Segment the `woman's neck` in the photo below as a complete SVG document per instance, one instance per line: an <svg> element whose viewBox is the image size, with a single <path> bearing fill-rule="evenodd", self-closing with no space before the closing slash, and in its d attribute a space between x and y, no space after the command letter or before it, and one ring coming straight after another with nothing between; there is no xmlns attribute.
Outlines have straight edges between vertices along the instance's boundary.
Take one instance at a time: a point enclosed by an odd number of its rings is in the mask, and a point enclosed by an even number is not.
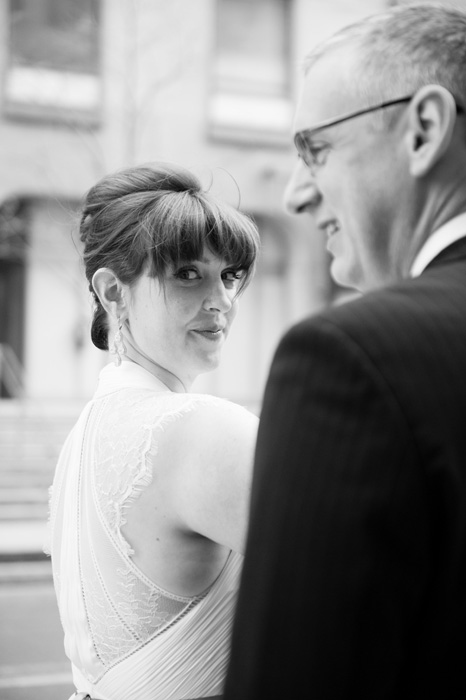
<svg viewBox="0 0 466 700"><path fill-rule="evenodd" d="M184 383L173 373L157 363L141 350L132 336L130 330L126 327L122 333L126 348L126 352L122 359L131 361L139 365L148 371L160 381L171 391L177 393L186 393L188 390Z"/></svg>

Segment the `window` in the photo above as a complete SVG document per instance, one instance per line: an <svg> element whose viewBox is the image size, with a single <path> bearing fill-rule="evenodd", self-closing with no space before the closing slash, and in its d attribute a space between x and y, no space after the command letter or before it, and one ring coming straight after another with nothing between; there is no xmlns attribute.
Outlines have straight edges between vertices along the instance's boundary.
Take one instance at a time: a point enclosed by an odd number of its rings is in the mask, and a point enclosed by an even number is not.
<svg viewBox="0 0 466 700"><path fill-rule="evenodd" d="M5 100L7 113L66 119L95 119L99 108L100 87L99 82L99 27L98 0L10 0L9 31L9 56L5 87Z"/></svg>
<svg viewBox="0 0 466 700"><path fill-rule="evenodd" d="M291 116L290 85L290 12L291 0L218 0L216 22L216 52L212 80L212 92L209 107L211 134L218 136L230 136L242 138L251 135L256 141L261 135L268 141L288 139Z"/></svg>

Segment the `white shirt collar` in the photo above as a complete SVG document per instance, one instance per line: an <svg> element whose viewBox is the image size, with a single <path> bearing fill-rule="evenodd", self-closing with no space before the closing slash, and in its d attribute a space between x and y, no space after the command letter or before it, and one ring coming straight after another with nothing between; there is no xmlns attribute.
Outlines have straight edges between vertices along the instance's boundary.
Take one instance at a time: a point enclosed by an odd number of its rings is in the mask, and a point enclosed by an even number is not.
<svg viewBox="0 0 466 700"><path fill-rule="evenodd" d="M443 250L456 241L466 236L466 212L451 219L434 232L426 241L418 253L411 267L410 274L411 277L416 277L420 275L434 258Z"/></svg>

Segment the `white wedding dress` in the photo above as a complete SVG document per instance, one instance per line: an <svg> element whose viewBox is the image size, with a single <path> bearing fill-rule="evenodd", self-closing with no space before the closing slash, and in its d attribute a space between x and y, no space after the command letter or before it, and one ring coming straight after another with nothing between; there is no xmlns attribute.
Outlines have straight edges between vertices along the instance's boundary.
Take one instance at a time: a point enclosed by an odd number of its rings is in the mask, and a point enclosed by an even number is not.
<svg viewBox="0 0 466 700"><path fill-rule="evenodd" d="M166 423L181 420L185 414L208 402L222 402L213 396L171 393L146 370L130 362L123 362L120 367L109 365L102 370L96 395L83 411L61 452L51 492L50 507L50 547L54 580L60 615L65 634L65 651L71 662L76 688L102 700L177 700L221 694L227 664L232 618L243 557L232 551L218 579L201 596L183 597L163 590L133 563L131 546L122 535L125 516L157 469L157 444Z"/></svg>

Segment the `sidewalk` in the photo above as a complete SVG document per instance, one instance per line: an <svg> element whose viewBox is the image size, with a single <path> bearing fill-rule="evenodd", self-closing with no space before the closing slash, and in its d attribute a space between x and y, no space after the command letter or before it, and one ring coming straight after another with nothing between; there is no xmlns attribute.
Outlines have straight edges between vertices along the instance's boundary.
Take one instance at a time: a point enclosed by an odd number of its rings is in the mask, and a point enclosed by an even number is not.
<svg viewBox="0 0 466 700"><path fill-rule="evenodd" d="M52 577L50 558L44 554L43 548L47 537L47 523L43 521L32 521L0 521L0 585L21 582L35 583L41 581L51 581Z"/></svg>

